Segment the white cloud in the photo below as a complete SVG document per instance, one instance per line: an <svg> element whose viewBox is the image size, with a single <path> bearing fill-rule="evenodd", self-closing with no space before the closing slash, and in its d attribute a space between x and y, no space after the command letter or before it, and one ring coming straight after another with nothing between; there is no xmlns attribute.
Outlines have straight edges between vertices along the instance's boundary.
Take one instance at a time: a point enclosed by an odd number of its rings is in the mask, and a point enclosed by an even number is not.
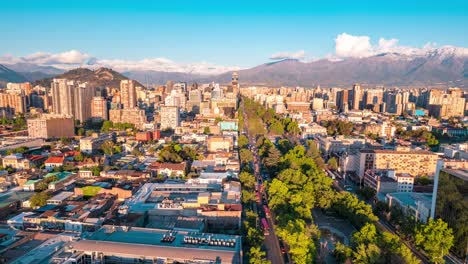
<svg viewBox="0 0 468 264"><path fill-rule="evenodd" d="M54 53L38 52L22 57L16 57L9 54L0 57L0 63L6 64L25 63L30 63L45 66L53 66L62 69L69 69L84 66L92 68L103 67L107 67L112 68L118 71L127 71L148 70L170 72L179 72L199 74L217 74L234 70L239 70L241 67L231 66L222 66L206 62L190 63L178 63L166 58L147 58L140 60L103 59L97 58L85 53L75 50L72 50L60 53Z"/></svg>
<svg viewBox="0 0 468 264"><path fill-rule="evenodd" d="M292 59L296 59L300 60L304 59L306 54L304 50L299 50L301 51L293 52L279 52L274 54L270 56L270 60L275 60Z"/></svg>
<svg viewBox="0 0 468 264"><path fill-rule="evenodd" d="M336 37L335 42L335 52L338 57L356 57L358 58L371 56L372 52L372 46L370 42L370 38L367 36L356 36L350 35L346 33L342 33Z"/></svg>
<svg viewBox="0 0 468 264"><path fill-rule="evenodd" d="M31 54L21 58L20 59L30 63L40 64L44 65L65 64L80 64L84 63L92 57L89 54L83 53L77 50L71 50L66 52L58 53L51 53L39 52Z"/></svg>
<svg viewBox="0 0 468 264"><path fill-rule="evenodd" d="M335 55L330 57L337 58L360 58L373 56L384 53L397 53L401 55L412 56L419 56L431 54L448 55L459 55L466 56L468 53L468 49L464 48L449 46L437 47L436 43L426 43L422 48L399 45L399 40L394 38L389 39L381 38L378 40L377 44L373 45L369 36L356 36L345 33L342 33L337 36L335 40Z"/></svg>

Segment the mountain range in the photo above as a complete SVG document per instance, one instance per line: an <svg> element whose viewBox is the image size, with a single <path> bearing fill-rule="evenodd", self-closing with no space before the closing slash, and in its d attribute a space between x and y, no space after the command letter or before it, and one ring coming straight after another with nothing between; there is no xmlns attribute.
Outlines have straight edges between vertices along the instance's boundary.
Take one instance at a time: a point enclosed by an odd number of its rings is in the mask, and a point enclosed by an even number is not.
<svg viewBox="0 0 468 264"><path fill-rule="evenodd" d="M308 62L302 62L298 60L288 59L267 63L251 68L238 71L240 83L246 85L268 85L301 86L310 87L318 85L327 87L332 86L349 86L354 83L358 82L365 85L404 86L429 86L433 87L456 86L464 88L468 87L468 56L466 49L460 48L442 47L423 54L412 55L397 53L384 53L364 58L324 59ZM206 75L178 72L170 72L146 70L132 71L125 71L120 74L109 74L110 69L102 68L93 71L81 68L67 72L53 67L21 63L23 64L0 65L0 81L9 82L34 81L41 80L37 83L48 84L52 77L77 79L102 84L118 82L123 78L134 79L144 84L164 84L167 80L193 82L213 82L226 83L230 81L231 72L215 75Z"/></svg>

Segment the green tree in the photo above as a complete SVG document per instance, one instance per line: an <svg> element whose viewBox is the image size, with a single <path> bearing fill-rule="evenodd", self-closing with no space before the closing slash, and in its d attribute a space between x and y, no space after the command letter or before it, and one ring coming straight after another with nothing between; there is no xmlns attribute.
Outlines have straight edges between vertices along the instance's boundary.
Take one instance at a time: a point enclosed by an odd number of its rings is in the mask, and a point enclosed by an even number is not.
<svg viewBox="0 0 468 264"><path fill-rule="evenodd" d="M78 136L82 136L86 134L84 133L86 132L84 128L80 127L82 128L80 128L77 130L77 134Z"/></svg>
<svg viewBox="0 0 468 264"><path fill-rule="evenodd" d="M450 249L454 244L454 237L453 232L443 220L439 218L440 219L434 220L430 219L427 224L423 224L417 227L415 234L415 243L417 247L424 250L428 255L430 260L434 263L445 263L444 256L448 254Z"/></svg>
<svg viewBox="0 0 468 264"><path fill-rule="evenodd" d="M40 207L46 205L46 201L52 196L50 194L44 191L34 194L30 199L30 201L31 207L35 208L36 207Z"/></svg>
<svg viewBox="0 0 468 264"><path fill-rule="evenodd" d="M249 142L248 138L244 135L240 135L238 139L238 145L240 148L244 148L248 146Z"/></svg>
<svg viewBox="0 0 468 264"><path fill-rule="evenodd" d="M251 247L249 253L248 252L249 259L249 263L252 264L265 264L270 263L269 261L265 260L266 254L264 251L262 251L260 247Z"/></svg>
<svg viewBox="0 0 468 264"><path fill-rule="evenodd" d="M241 162L244 164L248 164L249 162L253 161L253 156L251 151L247 149L241 149L239 152Z"/></svg>
<svg viewBox="0 0 468 264"><path fill-rule="evenodd" d="M340 242L337 242L336 247L335 245L334 255L337 262L338 263L346 263L351 257L353 253L352 249L346 246Z"/></svg>
<svg viewBox="0 0 468 264"><path fill-rule="evenodd" d="M380 263L381 259L381 250L378 246L374 244L370 244L366 245L364 244L360 244L356 249L353 254L353 263L358 264L369 264Z"/></svg>
<svg viewBox="0 0 468 264"><path fill-rule="evenodd" d="M94 166L91 171L92 171L93 176L99 176L101 171L101 168L98 166Z"/></svg>
<svg viewBox="0 0 468 264"><path fill-rule="evenodd" d="M335 157L333 157L329 159L327 163L327 164L329 168L330 169L336 171L338 169L338 165L337 161Z"/></svg>
<svg viewBox="0 0 468 264"><path fill-rule="evenodd" d="M207 135L211 133L210 128L211 127L204 127L203 134Z"/></svg>
<svg viewBox="0 0 468 264"><path fill-rule="evenodd" d="M80 162L82 162L84 159L85 157L81 152L79 153L74 156L74 160Z"/></svg>
<svg viewBox="0 0 468 264"><path fill-rule="evenodd" d="M247 172L241 172L239 176L239 179L240 181L243 185L243 187L252 190L255 186L256 182L255 177L251 174Z"/></svg>
<svg viewBox="0 0 468 264"><path fill-rule="evenodd" d="M101 132L109 132L111 128L112 129L113 127L113 122L109 121L110 120L105 120L102 125L101 130Z"/></svg>
<svg viewBox="0 0 468 264"><path fill-rule="evenodd" d="M375 243L377 239L377 230L375 225L371 223L367 223L358 231L354 233L353 233L351 241L353 242L351 243L355 245L364 244Z"/></svg>
<svg viewBox="0 0 468 264"><path fill-rule="evenodd" d="M113 141L109 140L103 143L100 148L106 155L113 155L115 152L115 145Z"/></svg>

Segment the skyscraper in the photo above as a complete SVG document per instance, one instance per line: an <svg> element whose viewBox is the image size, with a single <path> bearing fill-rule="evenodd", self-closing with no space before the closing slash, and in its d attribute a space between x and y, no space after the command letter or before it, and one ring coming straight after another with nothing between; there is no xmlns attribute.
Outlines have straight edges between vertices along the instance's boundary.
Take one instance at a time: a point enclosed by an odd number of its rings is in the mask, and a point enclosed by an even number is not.
<svg viewBox="0 0 468 264"><path fill-rule="evenodd" d="M53 112L56 114L62 114L72 116L74 116L74 107L73 109L74 95L73 90L75 86L75 81L70 81L66 79L53 79L53 81L51 84L52 96L52 100Z"/></svg>
<svg viewBox="0 0 468 264"><path fill-rule="evenodd" d="M233 92L234 94L238 94L239 92L238 74L237 72L233 72L232 77L232 82Z"/></svg>
<svg viewBox="0 0 468 264"><path fill-rule="evenodd" d="M123 104L123 108L125 109L129 109L136 108L137 104L137 97L136 93L135 82L132 80L122 80L120 84L120 91L121 103Z"/></svg>
<svg viewBox="0 0 468 264"><path fill-rule="evenodd" d="M359 110L360 108L360 104L362 97L362 92L361 88L359 84L355 84L354 86L353 84L352 95L352 100L351 104L352 110Z"/></svg>
<svg viewBox="0 0 468 264"><path fill-rule="evenodd" d="M90 87L87 83L82 83L75 87L74 90L74 116L76 120L81 120L79 121L83 122L91 118L91 105L90 103L95 93L95 91L94 87Z"/></svg>

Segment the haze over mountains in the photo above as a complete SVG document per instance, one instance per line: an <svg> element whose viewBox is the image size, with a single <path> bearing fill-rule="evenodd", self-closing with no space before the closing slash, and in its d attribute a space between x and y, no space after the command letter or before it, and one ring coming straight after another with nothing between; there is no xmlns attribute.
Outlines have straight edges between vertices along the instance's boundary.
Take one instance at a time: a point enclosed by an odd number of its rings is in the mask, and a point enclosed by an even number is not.
<svg viewBox="0 0 468 264"><path fill-rule="evenodd" d="M286 59L263 64L252 68L239 70L240 81L244 84L258 85L313 86L317 85L328 86L348 86L357 82L370 85L399 86L449 86L468 87L468 54L465 48L442 47L423 54L411 55L393 52L380 54L362 58L349 58L336 60L324 59L308 62L303 62L293 59ZM194 82L208 82L213 81L223 83L230 82L231 72L214 75L195 74L188 72L179 72L144 70L121 71L124 76L138 81L143 84L163 84L168 80ZM35 64L19 63L0 66L0 81L8 82L33 81L56 76L64 72L64 70L49 66L43 66Z"/></svg>

